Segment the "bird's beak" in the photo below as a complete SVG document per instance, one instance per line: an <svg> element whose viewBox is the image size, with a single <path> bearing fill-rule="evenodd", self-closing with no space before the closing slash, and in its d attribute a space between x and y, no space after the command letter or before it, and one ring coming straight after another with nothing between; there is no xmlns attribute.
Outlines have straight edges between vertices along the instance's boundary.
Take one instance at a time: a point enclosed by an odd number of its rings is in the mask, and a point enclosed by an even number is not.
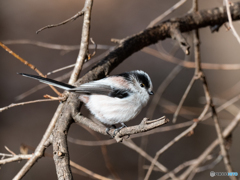
<svg viewBox="0 0 240 180"><path fill-rule="evenodd" d="M153 95L154 94L153 91L147 92L150 94L148 95Z"/></svg>

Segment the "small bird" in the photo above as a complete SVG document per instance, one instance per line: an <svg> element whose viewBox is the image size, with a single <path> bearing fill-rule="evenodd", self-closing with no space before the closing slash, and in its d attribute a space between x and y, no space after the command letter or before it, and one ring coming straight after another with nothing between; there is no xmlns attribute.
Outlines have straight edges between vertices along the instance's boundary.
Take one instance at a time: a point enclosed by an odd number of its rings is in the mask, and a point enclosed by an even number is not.
<svg viewBox="0 0 240 180"><path fill-rule="evenodd" d="M67 84L50 79L41 77L39 76L22 73L18 73L20 75L38 80L43 83L55 86L62 89L66 90L70 92L80 93L79 99L83 102L93 115L101 122L107 125L112 125L115 129L114 134L122 129L122 128L127 127L124 123L132 119L138 115L143 107L146 106L151 94L153 96L153 88L151 80L148 74L141 70L135 70L133 71L127 72L116 75L111 76L98 80L83 84L77 87ZM114 126L120 122L122 126L118 128ZM105 129L108 135L111 128Z"/></svg>

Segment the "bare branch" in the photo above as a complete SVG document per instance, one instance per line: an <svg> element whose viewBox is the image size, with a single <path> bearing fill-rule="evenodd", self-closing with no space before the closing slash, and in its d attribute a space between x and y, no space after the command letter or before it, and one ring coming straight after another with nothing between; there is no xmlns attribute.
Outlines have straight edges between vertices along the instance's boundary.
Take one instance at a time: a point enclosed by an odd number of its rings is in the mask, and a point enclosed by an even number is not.
<svg viewBox="0 0 240 180"><path fill-rule="evenodd" d="M112 180L112 179L102 176L91 171L79 165L72 161L70 161L70 165L75 168L83 172L92 177L96 179L103 180Z"/></svg>
<svg viewBox="0 0 240 180"><path fill-rule="evenodd" d="M141 50L141 51L151 55L155 57L160 58L162 60L176 64L177 64L186 68L195 68L195 62L191 62L182 60L175 57L172 57L171 55L161 52L160 54L157 50L147 47L146 47ZM220 70L239 70L240 68L240 64L221 64L213 63L215 64L209 63L201 63L202 69Z"/></svg>
<svg viewBox="0 0 240 180"><path fill-rule="evenodd" d="M2 43L0 41L0 46L4 49L9 53L15 57L15 58L19 60L23 63L28 66L39 74L40 76L45 77L36 67L25 60L15 53L10 49ZM61 94L56 88L51 85L49 85L55 93L59 96L61 96Z"/></svg>
<svg viewBox="0 0 240 180"><path fill-rule="evenodd" d="M88 51L89 38L90 30L91 10L92 8L93 0L87 0L85 1L84 10L84 17L83 24L81 41L79 55L78 55L75 67L69 81L69 84L71 84L75 83L77 79L79 74L80 74L85 58L86 59Z"/></svg>
<svg viewBox="0 0 240 180"><path fill-rule="evenodd" d="M196 160L197 159L192 159L194 160L190 160L183 163L178 166L173 170L170 172L176 174L185 168L189 166L194 164ZM169 172L168 174L167 172L165 175L158 179L159 180L164 180L169 178L170 176ZM211 160L213 157L212 155L208 155L206 158L207 160ZM197 172L201 172L200 171L202 167L199 167L197 171ZM156 169L157 168L153 169L156 170ZM148 166L147 169L149 168Z"/></svg>
<svg viewBox="0 0 240 180"><path fill-rule="evenodd" d="M22 154L18 155L10 155L10 157L5 159L1 159L0 162L1 165L8 163L19 161L26 159L26 160L30 159L33 155L25 155Z"/></svg>
<svg viewBox="0 0 240 180"><path fill-rule="evenodd" d="M80 46L78 45L64 45L49 43L38 41L31 40L25 39L22 39L18 40L4 40L1 42L7 45L18 44L25 44L34 45L40 47L51 49L58 50L66 51L70 51L79 50ZM113 49L114 46L99 44L97 44L97 49L102 50L104 50ZM88 48L91 49L96 49L96 45L94 44L89 44Z"/></svg>
<svg viewBox="0 0 240 180"><path fill-rule="evenodd" d="M56 99L43 99L30 101L18 103L13 103L8 106L1 108L0 107L0 112L1 112L10 108L22 105L30 104L34 103L43 102L53 101L60 100L60 98Z"/></svg>
<svg viewBox="0 0 240 180"><path fill-rule="evenodd" d="M149 27L147 28L152 27L162 20L162 19L168 15L173 12L186 2L188 0L180 0L179 2L174 5L162 14L156 18L152 21L150 23L148 26Z"/></svg>
<svg viewBox="0 0 240 180"><path fill-rule="evenodd" d="M36 31L37 34L43 30L46 29L55 27L63 25L67 23L75 20L79 17L83 15L84 15L85 7L83 9L76 14L70 18L60 23L56 24L48 25Z"/></svg>
<svg viewBox="0 0 240 180"><path fill-rule="evenodd" d="M229 4L229 0L224 0L225 2L227 12L229 24L230 27L232 32L233 32L233 34L236 38L239 43L240 43L240 38L233 25L232 20L230 9Z"/></svg>
<svg viewBox="0 0 240 180"><path fill-rule="evenodd" d="M13 155L13 156L16 155L13 151L12 151L6 146L5 145L5 149Z"/></svg>
<svg viewBox="0 0 240 180"><path fill-rule="evenodd" d="M175 112L173 116L173 118L172 122L175 123L176 123L177 118L180 110L185 100L191 89L193 85L196 80L196 79L195 75L194 75L191 80L184 93Z"/></svg>
<svg viewBox="0 0 240 180"><path fill-rule="evenodd" d="M123 136L125 136L139 133L148 131L158 127L168 122L169 120L164 117L154 120L149 120L146 118L144 118L140 124L135 126L127 127L126 127L122 129L116 134L115 139L117 142L121 142L123 140ZM107 135L106 131L106 127L102 126L100 126L89 119L85 117L78 113L74 116L73 117L76 123L84 124L85 125L93 130L102 134ZM110 135L113 135L114 130L112 128L109 132Z"/></svg>
<svg viewBox="0 0 240 180"><path fill-rule="evenodd" d="M214 106L212 106L213 118L214 122L218 137L219 145L220 145L221 153L223 157L224 162L226 170L228 171L226 172L234 172L232 166L231 166L229 157L228 152L224 143L224 140L219 123L219 122L216 111ZM234 176L230 176L230 179L235 180L236 180L238 179Z"/></svg>

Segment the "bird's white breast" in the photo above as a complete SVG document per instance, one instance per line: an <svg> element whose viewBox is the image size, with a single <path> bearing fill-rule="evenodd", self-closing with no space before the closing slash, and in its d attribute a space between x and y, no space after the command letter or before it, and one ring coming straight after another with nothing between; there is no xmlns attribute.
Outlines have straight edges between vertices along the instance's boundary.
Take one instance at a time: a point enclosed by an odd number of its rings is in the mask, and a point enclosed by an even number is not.
<svg viewBox="0 0 240 180"><path fill-rule="evenodd" d="M134 93L134 94L128 97L120 99L121 98L113 98L108 96L102 95L90 95L89 98L88 102L86 104L87 107L95 117L103 123L106 124L111 125L119 123L123 123L128 121L134 118L147 103L147 102L149 98L148 94L146 97L141 96L140 97L138 93Z"/></svg>

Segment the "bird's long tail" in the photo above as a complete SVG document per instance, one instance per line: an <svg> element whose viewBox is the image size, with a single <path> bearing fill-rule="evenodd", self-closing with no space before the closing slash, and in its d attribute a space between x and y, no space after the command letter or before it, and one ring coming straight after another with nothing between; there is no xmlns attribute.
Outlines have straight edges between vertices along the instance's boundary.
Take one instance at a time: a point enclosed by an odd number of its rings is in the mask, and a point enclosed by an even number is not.
<svg viewBox="0 0 240 180"><path fill-rule="evenodd" d="M43 83L55 86L65 90L72 90L70 89L75 88L75 86L74 86L60 82L50 79L39 76L33 75L22 73L16 73L25 77L26 77L30 78L35 79Z"/></svg>

